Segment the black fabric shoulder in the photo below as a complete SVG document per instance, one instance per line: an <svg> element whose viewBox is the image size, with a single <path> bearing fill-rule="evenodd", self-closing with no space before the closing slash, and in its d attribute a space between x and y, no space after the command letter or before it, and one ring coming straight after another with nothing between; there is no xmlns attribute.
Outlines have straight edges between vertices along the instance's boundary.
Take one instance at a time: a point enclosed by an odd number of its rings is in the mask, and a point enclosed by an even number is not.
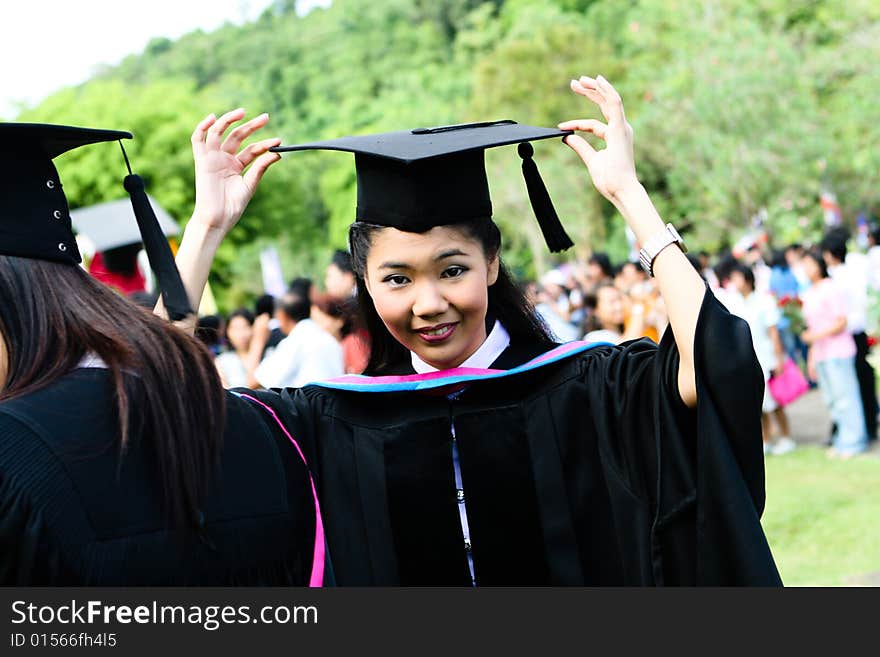
<svg viewBox="0 0 880 657"><path fill-rule="evenodd" d="M0 411L0 544L3 548L0 558L0 585L40 585L57 584L72 581L69 570L62 558L62 546L71 549L91 539L88 531L84 531L78 505L70 503L77 497L59 463L44 446L39 435L24 423L8 413ZM48 527L53 524L60 528L52 533Z"/></svg>
<svg viewBox="0 0 880 657"><path fill-rule="evenodd" d="M5 514L0 525L4 536L20 533L15 550L4 551L3 580L34 584L159 585L299 585L307 583L314 541L314 513L307 473L297 460L282 457L277 439L257 411L231 395L227 401L227 427L216 473L203 506L203 524L196 532L170 530L162 510L154 476L150 437L133 434L127 452L120 458L118 433L107 371L77 370L47 389L0 404L0 502Z"/></svg>

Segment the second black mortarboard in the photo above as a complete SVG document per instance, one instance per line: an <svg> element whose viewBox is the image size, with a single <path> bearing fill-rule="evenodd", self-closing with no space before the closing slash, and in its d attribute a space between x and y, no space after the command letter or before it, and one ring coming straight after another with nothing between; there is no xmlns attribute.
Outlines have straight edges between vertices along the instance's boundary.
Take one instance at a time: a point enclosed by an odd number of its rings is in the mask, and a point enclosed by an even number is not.
<svg viewBox="0 0 880 657"><path fill-rule="evenodd" d="M485 148L517 144L530 201L549 248L556 253L572 246L571 240L563 228L532 157L534 150L529 142L573 134L569 131L524 125L506 120L481 123L464 124L341 138L272 148L276 152L311 150L336 150L354 153L357 173L357 203L356 220L391 227L410 232L423 232L437 226L491 218L492 208L485 165Z"/></svg>
<svg viewBox="0 0 880 657"><path fill-rule="evenodd" d="M0 123L0 254L77 265L82 260L74 237L68 203L53 159L65 152L91 144L133 138L129 132L49 124L15 123ZM192 312L173 256L147 197L142 179L130 171L123 184L130 197L144 246L162 293L166 309L171 319L181 319ZM123 148L126 166L129 162Z"/></svg>

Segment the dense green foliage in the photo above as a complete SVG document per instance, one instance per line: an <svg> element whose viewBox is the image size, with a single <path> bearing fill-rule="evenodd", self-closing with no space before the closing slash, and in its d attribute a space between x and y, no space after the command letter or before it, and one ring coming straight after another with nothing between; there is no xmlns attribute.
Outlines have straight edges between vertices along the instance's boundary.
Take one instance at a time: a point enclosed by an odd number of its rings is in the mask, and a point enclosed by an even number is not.
<svg viewBox="0 0 880 657"><path fill-rule="evenodd" d="M546 126L593 113L587 102L567 89L572 76L602 73L620 88L635 132L639 173L665 217L684 227L690 244L714 250L737 238L762 208L778 240L814 238L823 223L817 197L823 183L836 191L848 219L880 205L880 111L875 94L880 85L880 5L870 0L704 0L557 0L543 4L518 0L335 0L330 8L298 16L292 0L280 0L253 23L186 35L174 42L162 38L79 87L61 90L17 119L130 129L137 137L129 150L135 167L147 179L150 192L177 218L188 218L193 198L189 134L204 115L244 105L250 116L268 110L271 131L290 143L357 133L501 118ZM290 154L269 172L241 224L222 249L211 277L222 306L229 307L260 291L258 253L268 243L279 245L286 276L319 273L331 248L345 245L346 228L353 217L355 179L351 156L337 153ZM628 253L622 222L592 189L577 156L556 141L536 145L536 160L580 254L599 248L620 259ZM487 155L495 209L507 239L506 258L521 275L535 274L549 263L528 204L514 149L505 147ZM74 207L121 196L121 161L110 145L69 154L59 164Z"/></svg>

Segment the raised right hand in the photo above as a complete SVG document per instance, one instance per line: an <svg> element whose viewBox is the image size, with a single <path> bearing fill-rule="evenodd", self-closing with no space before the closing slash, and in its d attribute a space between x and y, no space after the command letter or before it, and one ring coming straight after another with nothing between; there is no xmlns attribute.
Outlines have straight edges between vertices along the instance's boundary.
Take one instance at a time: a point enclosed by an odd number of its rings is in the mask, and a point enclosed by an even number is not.
<svg viewBox="0 0 880 657"><path fill-rule="evenodd" d="M268 149L281 143L279 138L264 139L238 151L243 141L267 124L269 117L264 113L234 128L224 137L224 133L235 123L245 118L245 111L240 108L223 114L218 120L213 113L199 123L192 134L192 145L195 164L196 201L192 220L210 231L220 231L223 236L236 224L253 195L260 180L268 167L280 159L280 154L268 152Z"/></svg>

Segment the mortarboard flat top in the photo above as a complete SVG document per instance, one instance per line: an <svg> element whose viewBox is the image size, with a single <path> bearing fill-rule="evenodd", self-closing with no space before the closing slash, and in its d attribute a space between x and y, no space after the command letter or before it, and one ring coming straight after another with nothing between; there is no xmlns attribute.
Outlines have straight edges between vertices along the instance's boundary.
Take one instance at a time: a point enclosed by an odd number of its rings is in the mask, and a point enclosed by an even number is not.
<svg viewBox="0 0 880 657"><path fill-rule="evenodd" d="M280 146L270 149L276 152L311 150L336 150L384 158L403 163L411 163L434 158L507 145L569 135L571 131L525 125L508 120L427 128L358 136L350 136L289 146Z"/></svg>
<svg viewBox="0 0 880 657"><path fill-rule="evenodd" d="M271 148L275 152L318 150L334 150L354 153L357 176L357 200L356 220L413 232L424 232L434 227L491 218L492 212L484 153L489 148L517 144L531 203L551 251L560 251L572 245L561 225L532 158L533 150L528 142L570 135L571 131L525 125L508 120L502 120L356 136Z"/></svg>
<svg viewBox="0 0 880 657"><path fill-rule="evenodd" d="M7 144L0 147L0 151L10 150L10 143L18 147L23 145L30 149L41 149L44 154L52 159L65 152L88 144L132 138L132 134L125 131L108 130L49 124L21 123L0 123L0 142Z"/></svg>

